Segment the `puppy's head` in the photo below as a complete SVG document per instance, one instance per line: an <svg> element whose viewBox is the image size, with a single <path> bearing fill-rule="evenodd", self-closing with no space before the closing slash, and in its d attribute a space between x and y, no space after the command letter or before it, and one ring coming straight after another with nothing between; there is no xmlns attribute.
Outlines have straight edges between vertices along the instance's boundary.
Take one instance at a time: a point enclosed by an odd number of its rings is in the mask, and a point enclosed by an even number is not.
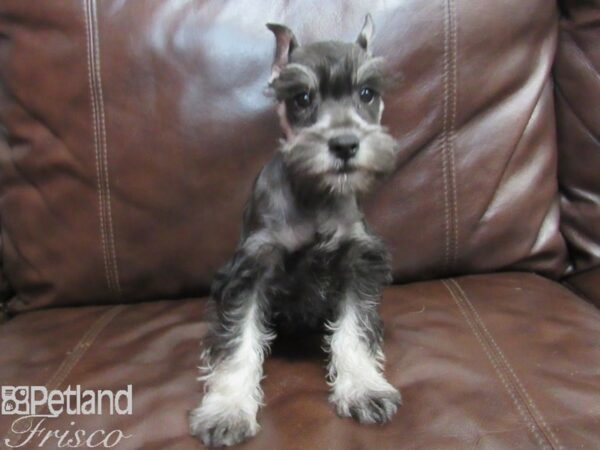
<svg viewBox="0 0 600 450"><path fill-rule="evenodd" d="M363 28L354 43L327 41L301 46L290 29L282 25L268 24L268 28L275 34L276 46L272 77L270 84L278 101L278 114L286 138L280 150L289 173L296 184L309 190L332 194L365 194L394 170L397 146L394 140L380 123L384 106L382 97L386 84L383 59L371 56L370 47L374 29L371 16L367 15Z"/></svg>

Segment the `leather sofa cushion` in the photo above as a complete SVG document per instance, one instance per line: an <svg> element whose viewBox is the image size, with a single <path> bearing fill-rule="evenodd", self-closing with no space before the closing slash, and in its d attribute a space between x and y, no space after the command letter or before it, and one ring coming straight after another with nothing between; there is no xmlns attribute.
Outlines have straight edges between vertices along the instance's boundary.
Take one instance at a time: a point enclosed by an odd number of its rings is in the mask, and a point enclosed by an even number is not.
<svg viewBox="0 0 600 450"><path fill-rule="evenodd" d="M272 100L262 95L269 76L274 39L263 24L268 21L285 22L295 30L301 42L330 38L354 39L368 9L374 14L377 30L374 52L384 56L400 80L386 98L385 122L401 143L400 165L394 177L368 204L369 221L391 246L396 281L505 269L534 271L558 278L567 266L565 246L559 231L556 173L556 140L552 84L549 74L556 48L558 14L555 3L544 0L479 0L375 2L318 2L318 14L303 1L285 2L159 1L85 0L78 2L3 0L0 4L0 215L4 247L4 271L17 294L9 305L13 312L48 306L113 303L195 296L207 291L214 272L232 253L238 236L243 205L256 173L273 152L280 134Z"/></svg>
<svg viewBox="0 0 600 450"><path fill-rule="evenodd" d="M407 448L596 448L600 438L600 376L596 362L600 359L600 311L558 284L530 274L506 273L418 283L387 289L382 307L386 330L385 343L387 377L403 392L404 404L390 424L382 427L359 426L349 419L338 418L327 402L324 362L318 339L303 337L295 342L279 343L267 361L264 385L267 406L258 414L263 430L242 448L329 449L370 448L392 449ZM134 406L133 416L62 416L47 423L48 428L65 430L73 419L84 430L119 429L134 436L123 442L122 449L202 448L187 434L186 413L200 400L200 386L195 380L199 352L198 339L205 333L204 300L193 299L118 306L63 308L22 314L0 328L0 385L42 385L118 389L133 384ZM7 437L11 419L0 415L0 437Z"/></svg>

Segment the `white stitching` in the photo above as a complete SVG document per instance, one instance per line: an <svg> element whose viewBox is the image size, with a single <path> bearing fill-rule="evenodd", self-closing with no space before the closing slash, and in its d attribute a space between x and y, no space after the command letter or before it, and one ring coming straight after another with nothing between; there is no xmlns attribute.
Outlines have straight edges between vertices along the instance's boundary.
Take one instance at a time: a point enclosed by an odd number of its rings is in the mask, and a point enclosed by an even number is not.
<svg viewBox="0 0 600 450"><path fill-rule="evenodd" d="M526 400L530 408L536 414L537 419L541 426L555 443L560 450L564 448L555 434L545 420L542 414L526 389L516 374L512 366L483 321L478 312L469 300L466 294L458 282L454 280L449 280L454 284L461 294L465 302L475 317L505 366L509 372L521 393Z"/></svg>
<svg viewBox="0 0 600 450"><path fill-rule="evenodd" d="M87 330L61 363L49 380L45 383L45 387L49 390L59 389L65 380L101 333L106 327L125 307L124 304L112 307L103 313ZM11 429L2 440L2 442L11 441L13 446L17 446L21 441L23 434L16 435Z"/></svg>
<svg viewBox="0 0 600 450"><path fill-rule="evenodd" d="M447 272L452 270L456 263L458 252L459 231L458 222L458 197L456 181L455 146L455 137L457 101L457 31L455 4L454 0L447 0L445 4L444 25L444 56L443 79L444 98L443 105L443 124L441 141L442 149L442 168L444 191L445 229L445 243L444 270Z"/></svg>
<svg viewBox="0 0 600 450"><path fill-rule="evenodd" d="M111 193L108 170L108 151L107 146L103 92L102 87L100 55L99 46L100 41L99 36L97 16L97 7L96 0L91 0L92 10L94 36L96 44L94 47L95 68L97 80L96 81L96 88L98 92L98 104L100 113L101 143L101 148L103 153L105 190L107 198L105 208L108 218L108 223L107 228L110 247L110 260L112 267L117 296L120 296L121 292L114 234L111 203Z"/></svg>
<svg viewBox="0 0 600 450"><path fill-rule="evenodd" d="M99 135L97 123L98 117L98 110L95 96L92 66L92 52L93 42L90 28L91 26L89 0L84 1L85 24L87 51L87 58L88 80L89 84L92 110L92 123L94 138L95 161L98 195L98 203L100 223L100 231L106 279L109 291L113 291L112 277L110 275L109 262L105 230L104 207L104 191L102 187L102 181L100 165L99 146Z"/></svg>
<svg viewBox="0 0 600 450"><path fill-rule="evenodd" d="M443 118L441 144L443 184L444 196L445 232L445 243L444 266L444 271L448 271L450 258L450 213L447 166L448 130L448 109L449 97L448 92L449 48L449 16L445 8L444 17L444 50L443 73Z"/></svg>
<svg viewBox="0 0 600 450"><path fill-rule="evenodd" d="M118 298L121 293L114 235L111 204L106 137L105 118L101 80L99 41L97 15L97 5L95 0L84 0L85 18L88 57L88 75L90 86L94 132L94 146L96 154L96 166L99 202L101 235L108 288L112 295Z"/></svg>
<svg viewBox="0 0 600 450"><path fill-rule="evenodd" d="M456 182L455 151L456 118L457 108L457 81L458 77L457 66L457 51L458 46L457 17L454 0L450 0L448 4L449 5L450 49L450 60L451 70L450 87L452 103L450 109L450 117L448 141L448 151L450 163L450 180L452 188L453 222L453 251L451 257L450 265L451 269L455 266L458 254L458 198Z"/></svg>
<svg viewBox="0 0 600 450"><path fill-rule="evenodd" d="M473 320L469 315L463 300L454 291L445 279L442 282L457 305L462 315L490 361L497 375L516 407L519 414L526 424L527 428L531 431L539 447L545 449L549 448L535 423L527 412L522 403L515 392L515 388L511 386L506 376L501 369L501 365L485 341ZM452 278L450 281L453 282Z"/></svg>

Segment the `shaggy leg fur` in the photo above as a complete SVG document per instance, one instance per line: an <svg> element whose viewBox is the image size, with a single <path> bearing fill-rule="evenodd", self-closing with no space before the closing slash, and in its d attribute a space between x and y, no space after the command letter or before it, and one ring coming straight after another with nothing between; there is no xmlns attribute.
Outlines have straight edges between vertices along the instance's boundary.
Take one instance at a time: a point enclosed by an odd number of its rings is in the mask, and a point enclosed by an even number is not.
<svg viewBox="0 0 600 450"><path fill-rule="evenodd" d="M213 298L218 299L217 310L218 318L208 340L208 346L203 355L205 374L200 379L205 381L205 394L200 406L190 413L190 432L201 440L206 446L227 446L236 444L256 434L260 428L255 418L263 396L260 386L263 371L262 366L268 345L274 336L267 328L263 312L265 301L263 292L260 288L256 263L242 258L233 261L229 269L234 278L223 281L222 285L217 284Z"/></svg>
<svg viewBox="0 0 600 450"><path fill-rule="evenodd" d="M400 393L383 377L382 324L377 309L382 287L389 274L385 249L374 239L365 250L357 246L351 253L347 293L339 307L337 319L328 325L331 335L326 338L330 353L329 376L332 392L330 399L339 415L345 417L352 417L362 423L384 423L390 420L401 403Z"/></svg>
<svg viewBox="0 0 600 450"><path fill-rule="evenodd" d="M396 411L401 402L400 393L383 377L382 368L384 357L379 343L369 342L367 327L372 326L365 323L356 304L356 299L349 296L343 306L338 319L330 325L332 334L328 340L331 356L329 367L329 375L333 392L329 399L334 405L338 414L344 417L352 417L362 423L383 423L389 421Z"/></svg>

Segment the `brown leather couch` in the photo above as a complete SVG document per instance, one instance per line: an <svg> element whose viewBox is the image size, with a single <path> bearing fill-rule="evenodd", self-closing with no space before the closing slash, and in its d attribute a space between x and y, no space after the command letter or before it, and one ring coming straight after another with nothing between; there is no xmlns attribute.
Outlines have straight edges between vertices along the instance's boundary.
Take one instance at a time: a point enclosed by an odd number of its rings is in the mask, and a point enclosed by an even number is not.
<svg viewBox="0 0 600 450"><path fill-rule="evenodd" d="M133 415L63 415L45 421L44 428L58 432L121 430L130 437L119 442L119 449L194 449L202 446L187 435L187 413L202 397L196 378L200 340L206 330L204 307L211 277L233 251L239 231L241 212L255 174L274 151L279 134L273 100L264 95L274 44L264 22L284 22L294 29L300 41L355 37L367 10L372 12L377 26L375 49L401 78L387 97L384 120L401 144L399 166L391 181L368 201L369 220L393 250L395 284L384 292L386 375L403 393L404 405L388 426L364 426L337 417L328 403L324 366L318 340L310 338L278 344L266 365L266 405L258 415L263 430L241 449L431 449L502 448L599 449L600 441L600 0L408 0L402 1L0 0L0 211L2 269L0 283L5 321L0 327L0 385L118 390L133 385ZM40 448L41 435L30 440L6 413L0 416L0 447ZM41 447L58 448L57 438L49 438Z"/></svg>

